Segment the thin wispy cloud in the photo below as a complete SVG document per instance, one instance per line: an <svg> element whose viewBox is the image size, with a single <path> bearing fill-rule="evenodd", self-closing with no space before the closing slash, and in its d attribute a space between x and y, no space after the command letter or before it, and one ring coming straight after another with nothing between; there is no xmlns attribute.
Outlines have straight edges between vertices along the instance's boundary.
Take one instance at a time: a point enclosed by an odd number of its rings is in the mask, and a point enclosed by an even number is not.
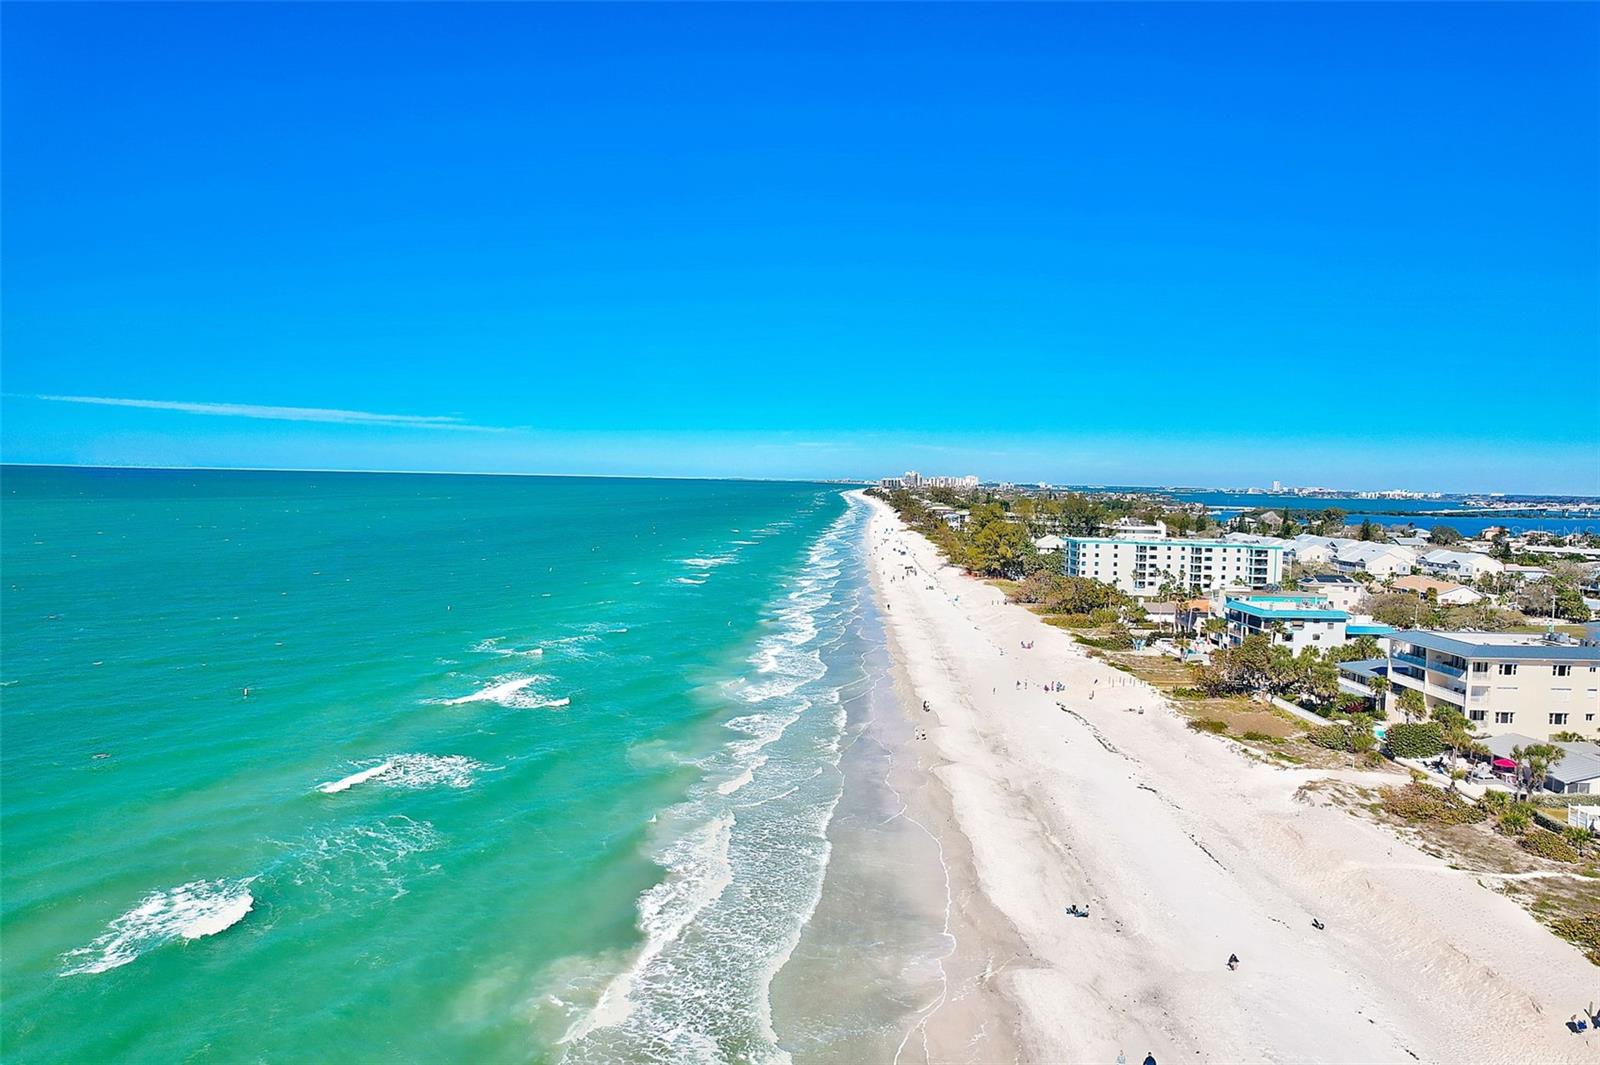
<svg viewBox="0 0 1600 1065"><path fill-rule="evenodd" d="M168 411L199 415L301 422L309 422L475 432L502 432L504 428L476 425L454 416L396 414L329 408L198 402L93 396L40 394L32 397L43 401Z"/></svg>

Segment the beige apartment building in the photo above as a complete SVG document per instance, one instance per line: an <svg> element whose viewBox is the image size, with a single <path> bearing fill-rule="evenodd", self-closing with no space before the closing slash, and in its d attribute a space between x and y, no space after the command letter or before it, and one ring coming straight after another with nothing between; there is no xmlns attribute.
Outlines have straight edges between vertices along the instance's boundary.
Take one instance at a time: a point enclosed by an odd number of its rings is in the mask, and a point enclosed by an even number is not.
<svg viewBox="0 0 1600 1065"><path fill-rule="evenodd" d="M1550 639L1543 635L1405 630L1390 636L1387 675L1391 685L1390 716L1395 714L1394 699L1406 687L1422 692L1428 710L1445 703L1460 710L1480 734L1515 733L1545 739L1556 733L1571 731L1590 737L1600 736L1600 645L1592 632L1588 640Z"/></svg>

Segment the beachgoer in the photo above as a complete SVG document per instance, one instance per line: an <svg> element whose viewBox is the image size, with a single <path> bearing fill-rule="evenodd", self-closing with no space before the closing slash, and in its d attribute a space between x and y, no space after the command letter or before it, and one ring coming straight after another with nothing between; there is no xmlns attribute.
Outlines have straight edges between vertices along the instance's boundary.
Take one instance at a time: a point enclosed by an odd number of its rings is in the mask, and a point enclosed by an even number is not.
<svg viewBox="0 0 1600 1065"><path fill-rule="evenodd" d="M1147 1054L1142 1065L1157 1065L1156 1060L1153 1056L1153 1054L1147 1053Z"/></svg>
<svg viewBox="0 0 1600 1065"><path fill-rule="evenodd" d="M1318 930L1322 930L1326 927L1320 920L1314 917L1311 922L1313 927Z"/></svg>
<svg viewBox="0 0 1600 1065"><path fill-rule="evenodd" d="M1231 970L1236 970L1241 961L1236 954L1231 954L1227 962L1227 967Z"/></svg>

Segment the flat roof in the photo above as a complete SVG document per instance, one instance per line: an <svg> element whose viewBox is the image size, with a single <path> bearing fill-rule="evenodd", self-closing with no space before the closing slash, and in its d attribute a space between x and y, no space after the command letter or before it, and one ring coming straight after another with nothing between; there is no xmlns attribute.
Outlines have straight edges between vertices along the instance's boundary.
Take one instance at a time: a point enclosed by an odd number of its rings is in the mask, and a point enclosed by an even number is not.
<svg viewBox="0 0 1600 1065"><path fill-rule="evenodd" d="M1546 642L1539 634L1521 634L1462 632L1436 632L1406 629L1396 633L1395 638L1414 645L1467 658L1521 659L1526 660L1575 660L1600 664L1600 646Z"/></svg>
<svg viewBox="0 0 1600 1065"><path fill-rule="evenodd" d="M1346 660L1337 664L1339 670L1369 680L1379 677L1386 676L1389 663L1387 659Z"/></svg>
<svg viewBox="0 0 1600 1065"><path fill-rule="evenodd" d="M1166 546L1216 547L1246 550L1264 550L1281 551L1285 548L1280 545L1268 545L1245 542L1165 538L1113 537L1109 538L1070 536L1064 538L1067 542L1081 543L1140 544Z"/></svg>
<svg viewBox="0 0 1600 1065"><path fill-rule="evenodd" d="M1255 617L1267 619L1309 620L1327 620L1331 621L1348 620L1348 612L1330 609L1325 603L1317 605L1307 603L1306 598L1284 597L1262 597L1266 602L1250 602L1229 598L1225 599L1225 608L1230 611L1236 611Z"/></svg>

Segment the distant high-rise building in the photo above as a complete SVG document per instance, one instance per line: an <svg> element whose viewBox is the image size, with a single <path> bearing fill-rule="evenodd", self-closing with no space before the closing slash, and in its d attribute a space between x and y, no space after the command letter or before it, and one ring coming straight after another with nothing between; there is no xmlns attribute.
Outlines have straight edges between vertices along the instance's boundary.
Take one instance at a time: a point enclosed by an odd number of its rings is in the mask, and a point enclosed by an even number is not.
<svg viewBox="0 0 1600 1065"><path fill-rule="evenodd" d="M1282 489L1281 483L1277 480L1274 480L1271 485L1273 493L1280 493Z"/></svg>

